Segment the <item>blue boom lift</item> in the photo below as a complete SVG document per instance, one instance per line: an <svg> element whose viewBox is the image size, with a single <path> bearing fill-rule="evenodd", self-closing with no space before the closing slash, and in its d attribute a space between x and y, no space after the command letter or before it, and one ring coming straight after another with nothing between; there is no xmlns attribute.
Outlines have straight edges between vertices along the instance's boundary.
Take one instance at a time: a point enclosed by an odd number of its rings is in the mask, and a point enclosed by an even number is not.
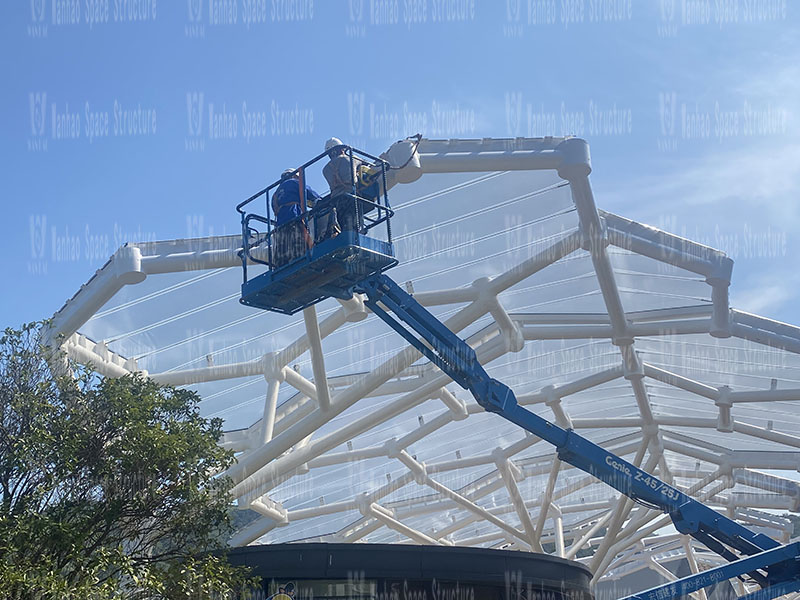
<svg viewBox="0 0 800 600"><path fill-rule="evenodd" d="M347 146L348 157L373 161L372 176L384 182L377 197L361 197L363 188L354 180L350 196L361 221L358 231L346 231L315 245L278 268L273 251L275 236L281 234L270 215L269 192L280 183L274 183L237 206L242 222L243 249L240 254L244 273L241 302L246 305L290 315L328 297L347 299L360 292L371 310L460 386L469 391L485 410L496 413L555 446L559 459L587 472L642 505L668 513L679 532L692 536L729 563L631 596L624 600L671 600L734 577L747 578L759 584L760 590L743 596L739 600L766 600L800 590L800 542L783 545L763 534L756 533L699 502L670 485L570 430L565 430L519 405L511 388L489 376L471 348L383 272L396 264L391 239L391 211L386 188L386 171L391 168L386 161ZM308 228L330 208L306 209L298 219ZM245 212L244 207L263 195L267 203L266 216ZM248 280L248 260L266 267L265 272ZM325 157L324 152L299 168L302 184L305 169ZM373 238L376 226L385 225L385 239ZM267 226L260 232L253 221ZM376 211L373 217L360 214Z"/></svg>

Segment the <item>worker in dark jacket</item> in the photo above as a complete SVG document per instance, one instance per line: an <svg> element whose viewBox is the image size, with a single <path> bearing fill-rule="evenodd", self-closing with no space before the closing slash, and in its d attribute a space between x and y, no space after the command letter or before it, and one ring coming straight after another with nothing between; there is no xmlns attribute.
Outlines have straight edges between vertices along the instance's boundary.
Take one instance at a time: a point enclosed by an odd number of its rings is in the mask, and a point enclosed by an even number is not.
<svg viewBox="0 0 800 600"><path fill-rule="evenodd" d="M301 186L299 169L287 169L282 175L281 182L272 197L271 202L277 225L276 229L273 235L273 260L276 266L282 266L306 252L311 246L311 240L306 225L301 217L308 209L303 203L300 192ZM320 197L312 188L305 185L305 199L308 206L313 206Z"/></svg>

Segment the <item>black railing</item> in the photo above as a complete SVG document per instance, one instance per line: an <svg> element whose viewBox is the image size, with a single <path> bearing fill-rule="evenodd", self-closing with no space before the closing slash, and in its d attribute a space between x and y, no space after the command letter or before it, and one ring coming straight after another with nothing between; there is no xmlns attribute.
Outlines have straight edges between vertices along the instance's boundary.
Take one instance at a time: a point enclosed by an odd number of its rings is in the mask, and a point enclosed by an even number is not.
<svg viewBox="0 0 800 600"><path fill-rule="evenodd" d="M387 188L387 171L391 168L387 161L352 147L345 145L337 148L344 148L350 162L351 184L350 194L339 194L335 199L329 193L317 200L314 207L309 207L306 191L305 176L307 169L327 156L330 152L324 152L292 171L291 176L299 175L300 215L280 225L276 221L277 215L273 218L270 197L285 178L279 179L237 205L236 210L241 214L242 238L242 249L238 253L242 261L244 282L248 282L247 269L248 262L265 265L269 270L276 270L287 264L283 257L277 257L274 249L276 234L283 232L288 235L294 230L305 233L308 253L316 243L324 242L325 236L316 231L316 227L329 219L331 214L336 214L336 207L346 206L349 201L353 202L356 230L362 234L385 222L387 243L392 243L391 218L394 213L390 207ZM264 214L246 211L245 207L264 196L265 204ZM259 253L262 258L253 255L253 251L259 248L266 248ZM366 195L369 188L378 190L376 194ZM362 167L366 167L368 181L364 180ZM263 228L252 226L253 222L261 224ZM289 262L302 254L291 257ZM313 238L310 233L313 228L314 232Z"/></svg>

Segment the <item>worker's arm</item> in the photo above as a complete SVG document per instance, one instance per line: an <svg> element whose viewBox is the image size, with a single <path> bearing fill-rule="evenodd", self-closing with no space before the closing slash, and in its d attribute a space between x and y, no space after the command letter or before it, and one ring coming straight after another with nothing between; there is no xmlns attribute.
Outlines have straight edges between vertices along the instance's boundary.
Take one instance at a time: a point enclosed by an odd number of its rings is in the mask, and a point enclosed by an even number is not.
<svg viewBox="0 0 800 600"><path fill-rule="evenodd" d="M308 203L312 206L319 200L321 199L321 196L314 190L309 186L306 186L306 198Z"/></svg>

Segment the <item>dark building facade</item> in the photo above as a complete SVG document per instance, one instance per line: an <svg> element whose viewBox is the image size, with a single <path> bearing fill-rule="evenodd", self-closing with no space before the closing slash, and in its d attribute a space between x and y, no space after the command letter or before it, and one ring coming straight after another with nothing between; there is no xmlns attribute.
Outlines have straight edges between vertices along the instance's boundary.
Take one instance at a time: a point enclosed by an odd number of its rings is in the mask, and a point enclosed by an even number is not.
<svg viewBox="0 0 800 600"><path fill-rule="evenodd" d="M254 574L262 578L264 598L275 600L593 600L590 590L591 571L578 563L546 555L523 552L459 547L369 544L294 543L243 547L230 550L229 561L250 566Z"/></svg>

